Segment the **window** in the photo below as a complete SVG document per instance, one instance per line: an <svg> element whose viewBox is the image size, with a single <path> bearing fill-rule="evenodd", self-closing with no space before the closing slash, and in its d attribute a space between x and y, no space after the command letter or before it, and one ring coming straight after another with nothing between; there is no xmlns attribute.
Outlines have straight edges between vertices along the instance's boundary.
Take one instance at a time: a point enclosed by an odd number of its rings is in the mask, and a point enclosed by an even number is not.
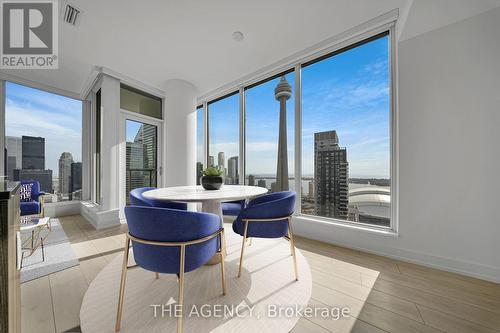
<svg viewBox="0 0 500 333"><path fill-rule="evenodd" d="M239 95L235 93L214 101L208 104L209 146L208 166L214 166L216 165L224 169L224 174L225 184L239 184L239 128L240 124L239 109Z"/></svg>
<svg viewBox="0 0 500 333"><path fill-rule="evenodd" d="M126 110L159 119L162 119L162 101L161 99L125 85L121 84L120 87L120 108Z"/></svg>
<svg viewBox="0 0 500 333"><path fill-rule="evenodd" d="M302 183L305 190L302 197L302 213L386 227L390 226L391 207L390 178L390 133L391 129L390 118L391 110L389 52L389 34L385 33L328 56L303 65L302 76Z"/></svg>
<svg viewBox="0 0 500 333"><path fill-rule="evenodd" d="M101 172L102 174L101 165L101 145L102 135L101 124L102 120L101 109L101 91L100 89L96 92L95 99L95 199L96 203L100 204L102 200L101 199Z"/></svg>
<svg viewBox="0 0 500 333"><path fill-rule="evenodd" d="M197 148L196 176L196 181L197 185L200 185L200 179L203 173L205 156L204 155L204 111L203 106L198 106L196 110L197 124L196 136Z"/></svg>
<svg viewBox="0 0 500 333"><path fill-rule="evenodd" d="M82 143L82 102L77 100L16 84L7 81L6 88L5 122L6 136L7 177L12 180L34 180L39 181L42 191L47 193L45 202L55 202L81 199L82 177L81 149Z"/></svg>
<svg viewBox="0 0 500 333"><path fill-rule="evenodd" d="M272 192L288 190L294 190L295 184L293 180L294 164L294 121L295 103L294 99L295 83L295 76L293 71L278 75L263 82L258 83L245 89L245 141L246 145L245 172L245 181L246 185L267 187ZM280 133L280 126L282 120L284 132Z"/></svg>

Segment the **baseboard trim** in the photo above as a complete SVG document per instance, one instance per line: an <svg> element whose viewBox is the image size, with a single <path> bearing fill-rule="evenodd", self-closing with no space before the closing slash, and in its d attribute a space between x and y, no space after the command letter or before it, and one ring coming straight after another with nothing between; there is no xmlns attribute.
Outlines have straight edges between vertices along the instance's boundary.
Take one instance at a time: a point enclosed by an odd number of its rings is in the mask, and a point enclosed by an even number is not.
<svg viewBox="0 0 500 333"><path fill-rule="evenodd" d="M323 223L319 224L312 221L307 221L301 218L299 224L297 219L294 224L294 231L296 235L315 240L352 249L374 254L406 262L417 264L428 267L459 274L492 282L496 283L500 283L500 268L498 268L474 262L439 256L419 251L405 249L397 247L391 247L379 244L369 247L328 236L334 234L339 227ZM380 243L387 242L387 237L374 235L372 237L379 239ZM329 233L324 231L329 229Z"/></svg>

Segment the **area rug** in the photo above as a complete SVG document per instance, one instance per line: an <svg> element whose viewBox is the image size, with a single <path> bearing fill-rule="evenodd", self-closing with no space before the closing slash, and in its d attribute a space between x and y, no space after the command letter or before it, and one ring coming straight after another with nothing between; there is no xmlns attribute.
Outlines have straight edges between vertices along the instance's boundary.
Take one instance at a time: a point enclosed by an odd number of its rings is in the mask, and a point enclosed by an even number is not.
<svg viewBox="0 0 500 333"><path fill-rule="evenodd" d="M307 306L311 296L312 283L309 265L299 250L296 251L299 271L299 281L295 281L289 243L283 239L253 239L252 244L246 248L242 277L237 276L242 237L236 234L226 225L226 240L227 244L226 271L227 295L223 297L220 276L220 265L205 266L185 274L184 320L184 332L289 332L300 318L299 310ZM155 273L139 268L129 270L127 275L123 315L120 332L175 332L177 321L174 314L178 293L178 284L176 275L161 274L159 279L155 279ZM119 255L101 271L88 288L83 300L80 313L81 328L84 333L98 332L103 333L114 332L123 255ZM129 265L134 264L132 249Z"/></svg>
<svg viewBox="0 0 500 333"><path fill-rule="evenodd" d="M62 226L57 218L55 218L51 220L51 230L44 243L45 260L43 262L41 248L39 248L30 256L23 259L21 271L21 283L36 279L80 264L71 246L67 236ZM27 235L22 235L23 239Z"/></svg>

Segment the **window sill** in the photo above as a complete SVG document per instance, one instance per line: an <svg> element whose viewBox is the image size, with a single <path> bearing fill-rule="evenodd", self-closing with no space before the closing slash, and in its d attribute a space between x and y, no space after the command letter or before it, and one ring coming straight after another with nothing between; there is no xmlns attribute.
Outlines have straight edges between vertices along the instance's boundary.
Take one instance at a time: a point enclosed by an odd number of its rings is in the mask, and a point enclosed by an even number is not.
<svg viewBox="0 0 500 333"><path fill-rule="evenodd" d="M308 215L298 214L293 217L297 222L301 222L317 224L322 224L353 230L374 234L383 236L392 237L399 237L399 234L396 230L387 228L374 227L364 224L358 224L341 220Z"/></svg>

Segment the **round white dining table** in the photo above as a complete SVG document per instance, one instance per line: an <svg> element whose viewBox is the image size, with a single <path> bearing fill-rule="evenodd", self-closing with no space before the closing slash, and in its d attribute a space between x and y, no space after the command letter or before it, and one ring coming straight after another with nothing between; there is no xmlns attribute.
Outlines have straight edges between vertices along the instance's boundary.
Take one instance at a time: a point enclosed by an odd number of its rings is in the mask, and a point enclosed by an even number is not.
<svg viewBox="0 0 500 333"><path fill-rule="evenodd" d="M232 185L224 185L218 190L206 190L201 186L181 186L161 188L144 192L143 196L147 199L165 201L171 201L191 203L202 203L201 211L215 214L219 216L221 220L221 227L223 224L223 217L221 203L223 202L248 199L264 194L268 192L266 188L254 186Z"/></svg>

